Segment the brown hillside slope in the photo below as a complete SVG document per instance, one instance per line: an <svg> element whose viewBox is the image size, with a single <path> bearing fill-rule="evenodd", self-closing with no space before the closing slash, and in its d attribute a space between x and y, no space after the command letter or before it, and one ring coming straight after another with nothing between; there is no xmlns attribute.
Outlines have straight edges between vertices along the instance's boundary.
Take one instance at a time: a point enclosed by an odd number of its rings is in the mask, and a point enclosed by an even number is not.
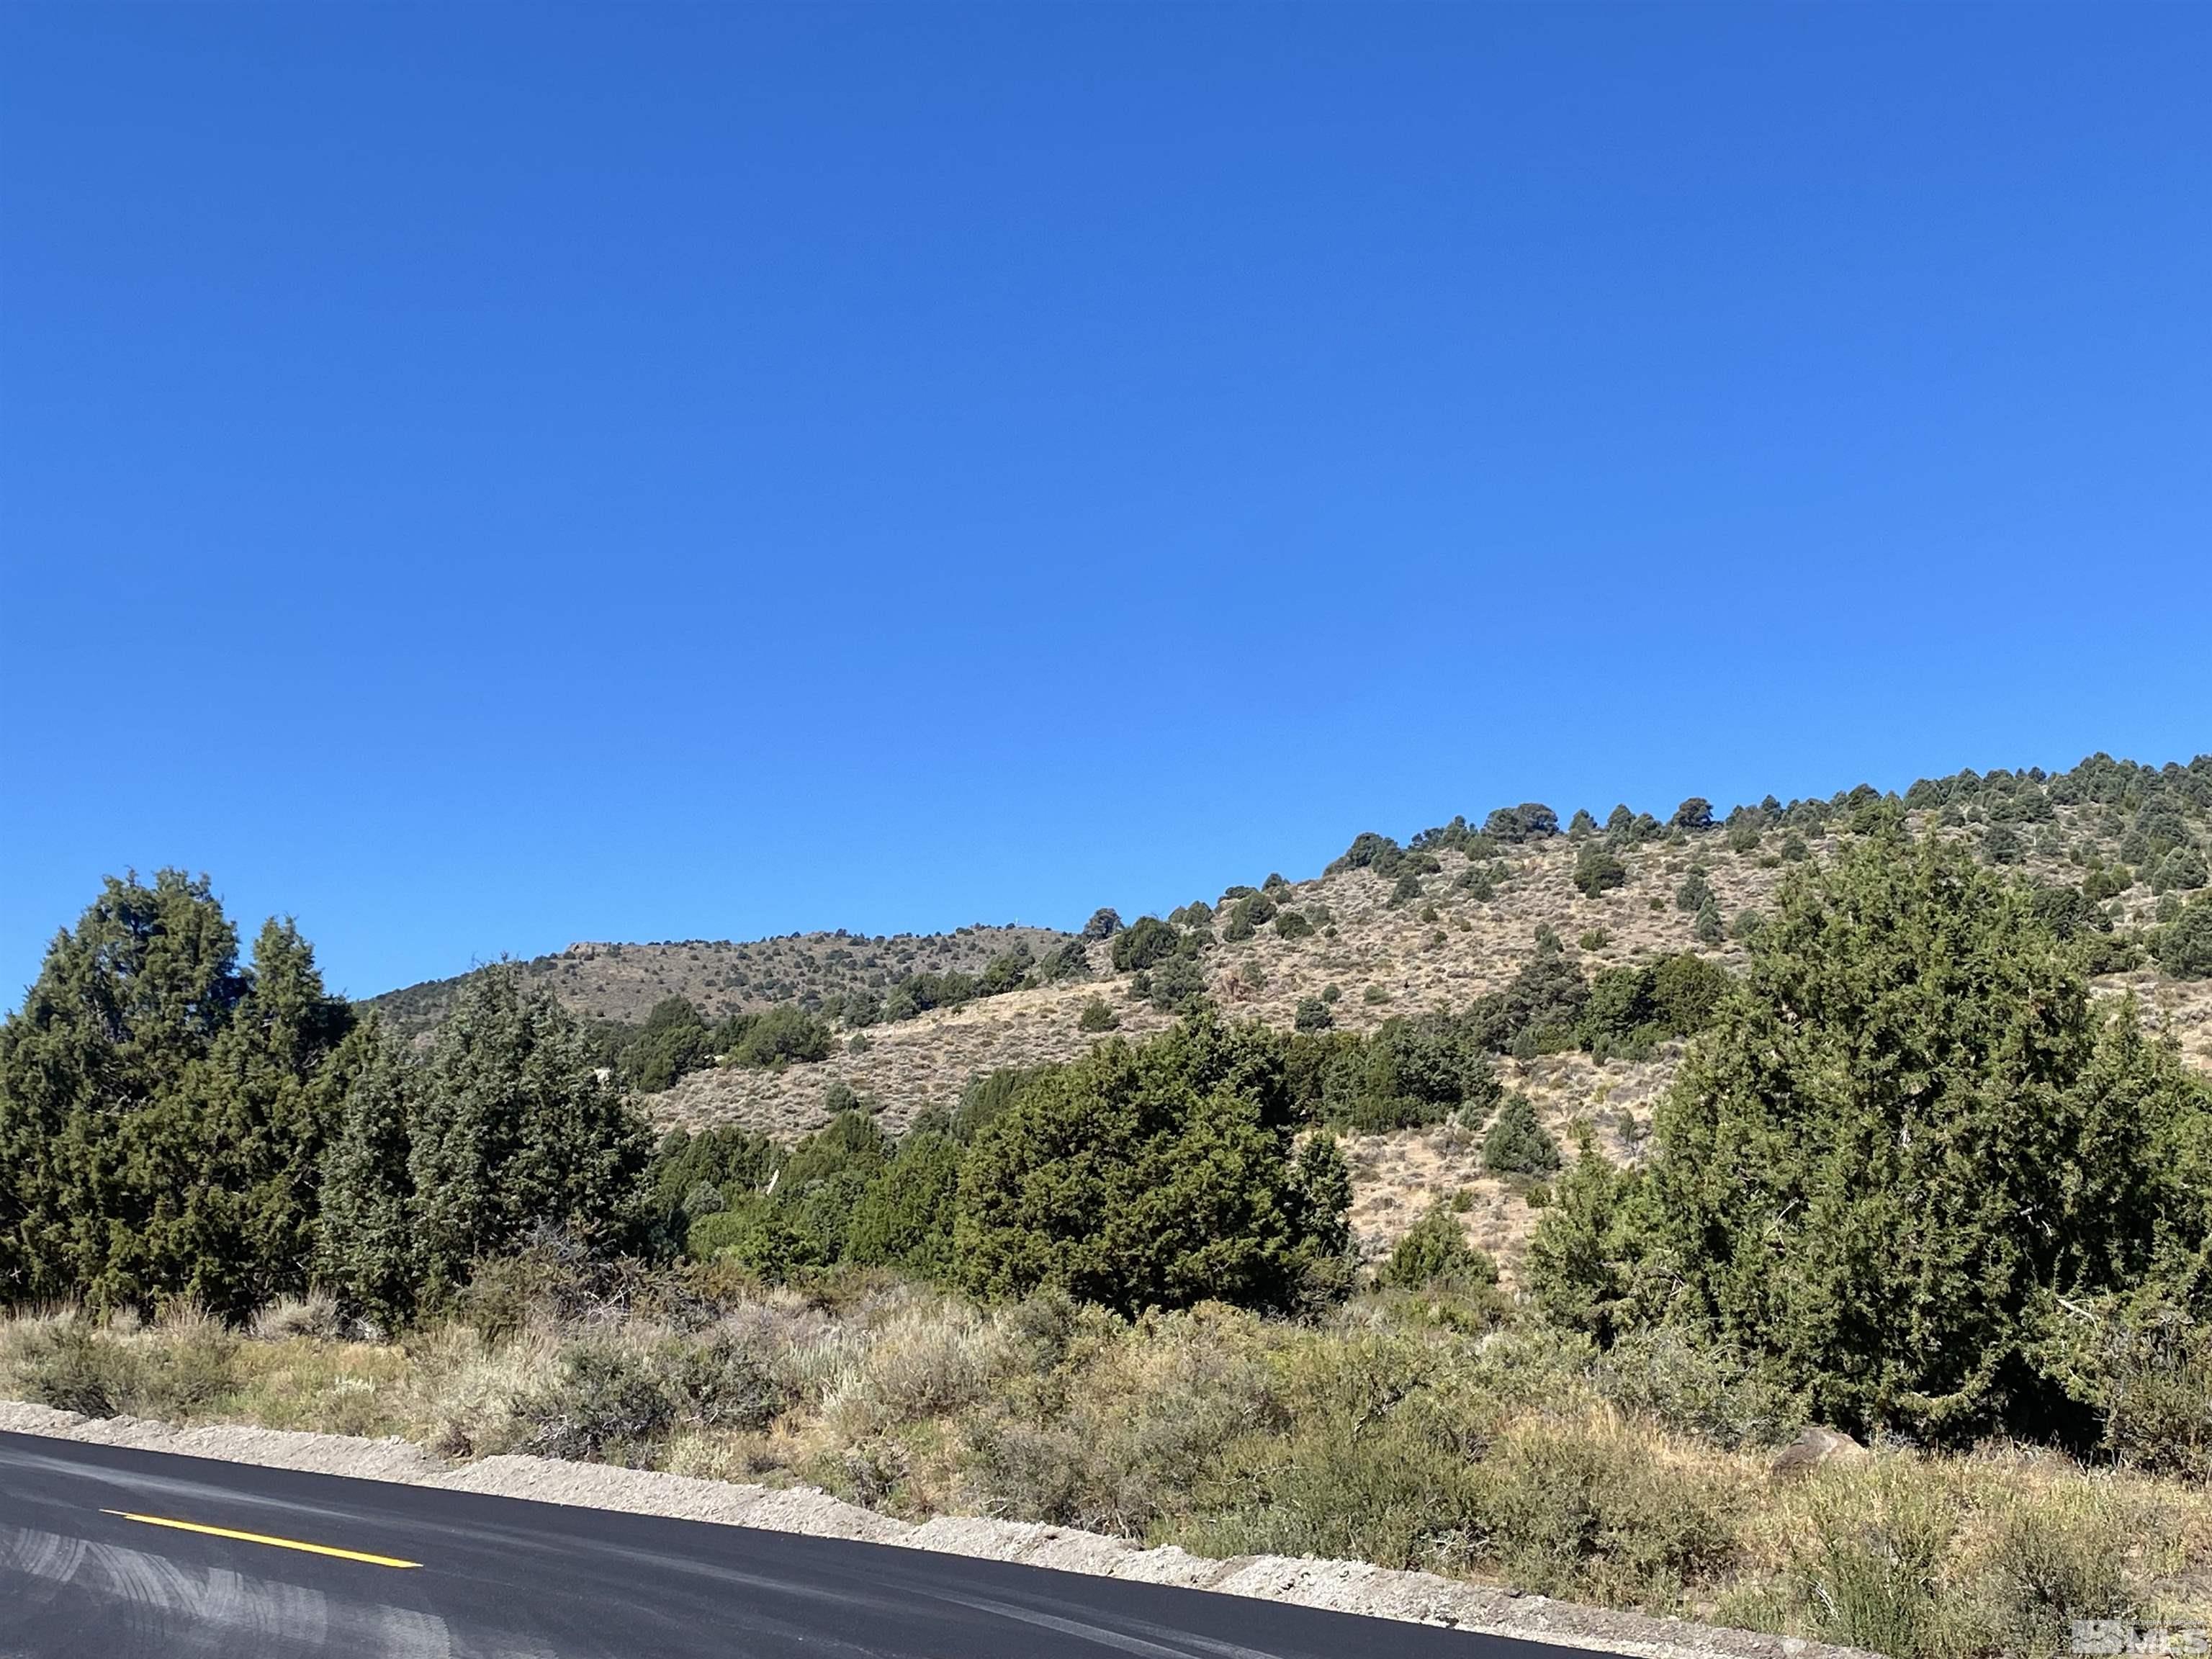
<svg viewBox="0 0 2212 1659"><path fill-rule="evenodd" d="M1244 941L1218 943L1203 958L1212 996L1230 1012L1288 1028L1299 1000L1338 987L1333 1011L1339 1027L1367 1032L1393 1015L1457 1007L1505 985L1534 951L1538 927L1549 926L1588 971L1689 949L1732 968L1742 959L1739 944L1700 946L1674 893L1694 866L1702 868L1725 917L1767 907L1784 872L1775 834L1750 853L1730 852L1718 830L1626 849L1627 884L1592 899L1571 884L1576 849L1564 836L1507 851L1507 876L1490 899L1473 897L1457 882L1474 861L1446 851L1417 899L1393 902L1393 884L1361 869L1296 884L1275 898L1318 924L1311 937L1285 940L1268 925ZM927 1106L952 1107L969 1079L998 1068L1068 1060L1100 1038L1078 1026L1085 1004L1102 997L1121 1018L1120 1035L1140 1038L1173 1022L1133 994L1131 975L1112 973L1104 945L1091 945L1092 981L1024 990L867 1030L866 1049L775 1072L726 1066L696 1074L641 1103L662 1127L738 1123L789 1139L827 1121L826 1092L838 1082L880 1107L887 1128L901 1129ZM1500 1256L1509 1275L1535 1216L1523 1199L1529 1183L1482 1174L1479 1133L1449 1125L1352 1139L1346 1148L1355 1175L1354 1228L1370 1255L1385 1251L1432 1200L1462 1194L1470 1237ZM1651 1060L1596 1062L1583 1053L1498 1061L1503 1081L1532 1096L1548 1127L1563 1138L1577 1118L1589 1121L1609 1156L1634 1160L1678 1057L1665 1052ZM2191 1063L2212 1073L2212 981L2176 982L2146 970L2101 981L2100 989L2136 991L2149 1021L2176 1031ZM2021 873L2060 883L2080 874L2050 854L2030 854ZM2153 902L2140 888L2124 904L2128 921L2148 921ZM1808 841L1814 859L1833 856L1838 834Z"/></svg>
<svg viewBox="0 0 2212 1659"><path fill-rule="evenodd" d="M686 997L711 1020L783 1001L797 1001L810 1008L832 1004L854 989L877 989L909 972L979 974L991 958L1024 942L1040 956L1069 936L1041 927L978 924L941 934L872 937L821 932L739 942L698 940L642 944L582 942L520 964L529 979L549 983L565 1005L587 1018L637 1023L665 997ZM450 1006L459 976L405 987L368 1000L392 1024L409 1035L433 1026Z"/></svg>

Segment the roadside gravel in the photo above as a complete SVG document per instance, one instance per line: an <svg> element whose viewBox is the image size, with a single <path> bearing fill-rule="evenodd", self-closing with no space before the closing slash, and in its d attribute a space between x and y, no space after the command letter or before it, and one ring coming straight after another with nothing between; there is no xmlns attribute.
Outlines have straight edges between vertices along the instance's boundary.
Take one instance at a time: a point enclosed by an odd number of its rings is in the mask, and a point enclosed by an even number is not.
<svg viewBox="0 0 2212 1659"><path fill-rule="evenodd" d="M941 1516L915 1526L844 1502L811 1486L776 1488L510 1455L450 1467L411 1443L238 1426L179 1427L131 1417L97 1419L29 1403L0 1401L0 1431L520 1498L850 1540L1015 1562L1067 1571L1169 1584L1652 1659L1874 1659L1853 1649L1584 1606L1361 1563L1260 1555L1219 1560L1076 1529L972 1516Z"/></svg>

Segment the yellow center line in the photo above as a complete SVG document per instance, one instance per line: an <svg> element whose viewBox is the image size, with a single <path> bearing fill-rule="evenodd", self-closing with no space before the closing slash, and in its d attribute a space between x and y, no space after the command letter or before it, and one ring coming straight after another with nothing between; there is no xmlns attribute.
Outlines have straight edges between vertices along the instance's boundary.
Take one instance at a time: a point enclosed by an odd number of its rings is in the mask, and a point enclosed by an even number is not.
<svg viewBox="0 0 2212 1659"><path fill-rule="evenodd" d="M382 1555L175 1519L106 1508L100 1511L137 1522L212 1536L289 1549L392 1568L404 1569L418 1567L422 1564Z"/></svg>

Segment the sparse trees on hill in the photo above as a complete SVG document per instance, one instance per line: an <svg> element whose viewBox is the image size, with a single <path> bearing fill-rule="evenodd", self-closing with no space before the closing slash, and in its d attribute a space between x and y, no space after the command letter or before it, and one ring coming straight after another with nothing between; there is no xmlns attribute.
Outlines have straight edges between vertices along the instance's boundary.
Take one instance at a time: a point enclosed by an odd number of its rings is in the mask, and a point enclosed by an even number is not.
<svg viewBox="0 0 2212 1659"><path fill-rule="evenodd" d="M1083 928L1081 937L1087 940L1097 941L1109 939L1121 931L1122 925L1118 913L1111 908L1101 907L1093 913Z"/></svg>

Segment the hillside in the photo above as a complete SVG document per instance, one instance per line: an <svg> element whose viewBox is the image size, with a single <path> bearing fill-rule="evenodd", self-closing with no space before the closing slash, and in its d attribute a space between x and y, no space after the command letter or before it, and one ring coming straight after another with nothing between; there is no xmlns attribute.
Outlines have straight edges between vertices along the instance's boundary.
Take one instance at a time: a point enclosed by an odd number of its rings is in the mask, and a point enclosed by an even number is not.
<svg viewBox="0 0 2212 1659"><path fill-rule="evenodd" d="M663 998L684 997L711 1020L790 1001L811 1011L834 1005L854 990L876 990L909 973L981 973L992 959L1022 944L1040 956L1070 936L1040 927L978 924L938 934L864 937L842 931L793 934L750 941L694 940L636 944L582 942L520 964L531 979L549 983L565 1005L588 1019L636 1024ZM398 988L367 1000L397 1029L411 1035L434 1024L446 1011L464 976L458 975Z"/></svg>
<svg viewBox="0 0 2212 1659"><path fill-rule="evenodd" d="M1740 938L1700 942L1696 912L1681 907L1683 883L1701 873L1731 934L1769 905L1795 854L1826 860L1850 833L1844 810L1820 821L1797 804L1756 835L1721 826L1644 833L1645 841L1557 834L1516 844L1430 850L1434 870L1342 868L1303 881L1270 884L1268 902L1313 925L1306 937L1287 938L1273 921L1232 939L1233 896L1212 908L1215 939L1199 957L1206 993L1224 1010L1288 1030L1303 1000L1327 995L1334 1027L1367 1034L1393 1016L1457 1008L1504 988L1535 953L1540 929L1548 928L1587 974L1687 951L1733 969L1745 956ZM951 1108L969 1080L997 1069L1066 1060L1100 1039L1079 1024L1086 1005L1103 1000L1129 1038L1164 1030L1176 1017L1139 994L1137 974L1114 971L1107 943L1088 944L1091 980L1029 988L869 1029L819 1064L767 1070L723 1066L696 1073L641 1103L663 1127L737 1123L788 1139L826 1123L831 1090L851 1090L897 1130L929 1107ZM2077 891L2128 854L2164 860L2168 842L2204 849L2211 814L2189 799L2146 848L2140 809L2130 813L2101 801L2054 802L2041 785L2017 808L1999 773L1997 791L1946 780L1922 789L1956 797L1909 811L1913 827L1966 839L2030 883ZM1472 1237L1511 1266L1534 1218L1516 1182L1482 1174L1478 1133L1452 1124L1352 1138L1346 1148L1355 1176L1354 1227L1370 1255L1386 1250L1434 1197L1462 1194ZM1586 1118L1613 1157L1634 1160L1680 1051L1670 1044L1650 1059L1599 1060L1579 1051L1499 1059L1501 1080L1528 1094L1554 1134ZM2212 979L2177 980L2142 962L2097 978L2100 991L2136 993L2148 1022L2174 1032L2191 1065L2212 1073ZM2179 898L2138 880L2099 905L2116 941L2151 923ZM1591 896L1573 878L1585 842L1612 839L1626 874L1622 885ZM2191 776L2212 780L2212 765L2200 759Z"/></svg>
<svg viewBox="0 0 2212 1659"><path fill-rule="evenodd" d="M1728 823L1674 824L1618 810L1608 822L1491 836L1459 823L1397 842L1368 834L1321 876L1237 887L1174 912L1175 927L1205 994L1231 1014L1291 1030L1302 1005L1327 1007L1333 1028L1366 1035L1395 1016L1454 1010L1505 988L1534 957L1546 929L1586 975L1683 951L1740 968L1746 927L1767 908L1794 860L1832 859L1864 811L1905 811L1911 827L1961 839L2022 880L2069 896L2119 960L2095 981L2102 992L2136 992L2148 1023L2174 1032L2190 1064L2212 1073L2212 981L2164 974L2136 942L2190 891L2188 862L2212 848L2212 758L2159 770L2098 759L2061 775L1965 773L1919 784L1900 801L1862 789L1818 800L1738 809ZM897 1132L929 1108L952 1109L971 1081L1000 1069L1067 1061L1101 1039L1082 1019L1094 1001L1111 1010L1116 1035L1138 1039L1172 1025L1177 1006L1136 972L1115 970L1111 943L1039 929L976 927L943 935L872 939L825 933L752 942L580 946L527 964L579 1013L633 1023L664 996L687 996L709 1018L786 1000L823 1012L836 1030L830 1057L814 1065L709 1066L640 1102L661 1127L738 1124L787 1141L821 1127L848 1090ZM1370 1255L1385 1251L1434 1198L1457 1194L1472 1237L1499 1256L1509 1276L1535 1215L1521 1196L1528 1183L1483 1174L1477 1125L1447 1124L1351 1138L1355 1230ZM1680 1054L1666 1044L1650 1058L1600 1060L1579 1050L1499 1057L1500 1080L1529 1096L1555 1136L1584 1119L1610 1156L1634 1161ZM903 1018L854 1025L840 1013L843 996L918 973L975 973L1016 945L1079 949L1089 975L1036 982ZM375 1000L404 1025L428 1024L457 981L447 980ZM1596 847L1619 859L1620 884L1591 894L1577 885L1577 862ZM1701 923L1692 878L1711 890L1710 915Z"/></svg>

